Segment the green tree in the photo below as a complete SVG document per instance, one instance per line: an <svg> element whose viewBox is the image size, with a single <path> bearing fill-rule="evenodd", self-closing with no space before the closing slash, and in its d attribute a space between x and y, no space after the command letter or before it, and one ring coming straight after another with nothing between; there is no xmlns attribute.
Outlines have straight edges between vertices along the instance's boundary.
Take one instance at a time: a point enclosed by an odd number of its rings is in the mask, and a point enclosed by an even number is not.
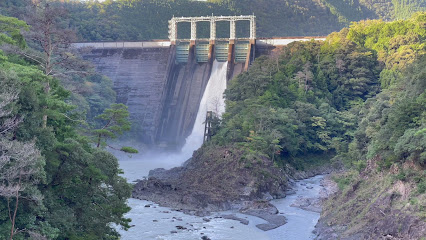
<svg viewBox="0 0 426 240"><path fill-rule="evenodd" d="M26 46L26 43L21 31L30 29L29 28L28 26L25 22L12 17L8 17L6 16L0 15L0 44L7 44L16 45L22 47L22 48Z"/></svg>
<svg viewBox="0 0 426 240"><path fill-rule="evenodd" d="M70 50L71 43L76 40L75 34L70 28L64 27L67 15L67 11L62 7L58 7L48 1L36 1L29 5L25 16L27 22L32 26L26 37L32 48L28 48L24 50L15 49L15 53L20 54L30 61L38 65L46 76L44 86L45 95L50 95L52 78L63 79L70 78L74 75L87 75L87 65L76 57ZM48 119L48 114L49 110L47 104L44 108L45 113L43 116L42 128L46 128Z"/></svg>
<svg viewBox="0 0 426 240"><path fill-rule="evenodd" d="M95 135L96 133L97 139L96 144L98 149L102 145L107 145L107 139L114 139L125 132L130 130L131 124L129 120L128 121L129 116L128 107L123 104L112 104L110 108L105 110L101 115L96 117L104 121L104 125L99 129L94 130ZM123 147L119 150L126 152L131 153L137 153L138 151L130 147Z"/></svg>
<svg viewBox="0 0 426 240"><path fill-rule="evenodd" d="M131 193L131 187L124 178L120 177L117 159L110 154L100 149L93 148L89 139L78 134L81 130L80 121L76 121L72 112L76 107L69 104L71 92L66 90L57 78L47 76L38 63L18 55L8 54L0 64L0 163L8 163L0 168L0 235L9 237L12 233L14 239L105 239L118 238L119 234L110 224L114 223L127 229L130 220L122 216L131 209L125 204ZM42 116L47 113L49 118L44 129ZM50 90L47 94L45 88L48 77Z"/></svg>
<svg viewBox="0 0 426 240"><path fill-rule="evenodd" d="M6 198L7 206L7 214L10 221L10 230L9 238L12 239L22 231L30 231L34 229L20 229L21 225L17 226L17 220L19 216L24 219L36 209L40 210L42 205L42 194L37 188L37 184L44 179L45 173L43 169L45 162L35 144L34 140L30 142L21 142L13 138L13 133L16 129L22 120L13 114L16 110L15 106L17 102L19 94L19 87L15 76L0 71L0 83L2 87L0 90L0 197ZM32 204L40 207L33 207L30 211L27 207ZM27 213L18 212L21 208L26 209Z"/></svg>

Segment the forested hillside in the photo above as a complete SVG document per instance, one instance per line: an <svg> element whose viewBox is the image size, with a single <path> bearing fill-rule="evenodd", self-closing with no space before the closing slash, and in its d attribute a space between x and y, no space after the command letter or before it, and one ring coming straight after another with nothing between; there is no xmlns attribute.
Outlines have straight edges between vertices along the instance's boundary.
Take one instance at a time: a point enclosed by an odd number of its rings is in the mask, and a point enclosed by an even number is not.
<svg viewBox="0 0 426 240"><path fill-rule="evenodd" d="M67 48L75 35L67 26L66 10L40 3L37 7L26 6L25 22L11 17L0 15L0 201L0 239L116 239L118 234L111 224L116 224L127 229L129 220L122 215L130 210L125 201L130 195L131 187L124 178L120 177L117 159L100 146L93 148L94 135L104 142L104 133L110 129L105 127L99 132L92 133L94 127L103 126L109 120L110 112L124 112L124 120L127 110L119 105L112 105L112 109L106 110L116 99L109 80L97 74ZM119 132L120 128L115 127L108 135ZM122 121L124 128L128 128L126 121ZM102 112L101 119L96 119Z"/></svg>
<svg viewBox="0 0 426 240"><path fill-rule="evenodd" d="M235 15L248 14L254 13L257 17L258 37L291 36L324 36L334 31L338 31L343 27L349 26L350 22L366 19L384 19L385 21L409 18L413 12L426 10L426 0L362 0L358 1L346 0L302 0L298 1L284 0L211 0L207 2L184 0L108 0L101 3L93 0L81 2L76 0L71 0L64 3L73 18L69 25L77 30L80 41L114 41L123 40L132 41L168 38L168 20L175 16ZM3 13L12 14L16 17L22 14L22 8L14 8L25 6L28 0L5 0L0 3L0 8ZM219 36L229 36L229 24L218 24ZM180 25L182 36L189 37L189 25ZM239 35L247 33L249 28L245 25L241 24ZM200 27L199 31L208 33L204 28Z"/></svg>
<svg viewBox="0 0 426 240"><path fill-rule="evenodd" d="M378 20L364 21L352 24L350 28L346 28L337 33L331 33L324 42L297 42L286 47L276 59L262 58L257 59L249 71L235 78L226 92L227 108L223 124L215 139L220 144L242 142L251 149L260 151L273 159L279 157L289 159L308 153L321 153L330 152L345 153L353 139L357 139L357 129L361 110L367 106L365 101L371 102L379 91L396 88L397 84L414 72L405 70L415 64L421 63L421 57L425 52L425 14L421 13L406 21L399 21L388 23ZM418 91L424 91L424 86L417 86ZM421 118L415 121L421 125ZM420 80L417 84L423 84Z"/></svg>
<svg viewBox="0 0 426 240"><path fill-rule="evenodd" d="M249 168L266 156L280 166L291 166L304 170L323 164L340 165L350 170L344 174L334 177L342 191L328 201L323 224L339 224L342 236L353 236L356 232L361 240L370 237L375 239L388 233L406 239L416 239L424 234L424 229L411 232L410 227L417 229L425 219L426 121L426 42L426 13L419 13L405 21L386 22L375 20L357 22L339 32L330 34L324 42L299 42L288 45L276 59L258 58L249 71L235 78L226 92L227 108L223 120L211 142L205 147L206 151L216 148L245 149L245 154L240 159ZM400 232L392 232L402 220ZM379 217L379 209L384 210L386 218Z"/></svg>

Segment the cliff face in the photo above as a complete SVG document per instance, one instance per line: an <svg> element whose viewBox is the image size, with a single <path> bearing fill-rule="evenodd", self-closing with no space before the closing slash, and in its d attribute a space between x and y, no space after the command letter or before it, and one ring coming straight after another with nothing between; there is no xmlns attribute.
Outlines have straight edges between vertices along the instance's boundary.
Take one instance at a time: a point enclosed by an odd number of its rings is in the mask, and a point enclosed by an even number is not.
<svg viewBox="0 0 426 240"><path fill-rule="evenodd" d="M333 177L335 181L339 184L340 190L326 201L323 207L323 211L320 219L316 227L317 239L343 239L347 240L364 239L423 239L426 234L425 209L425 205L426 193L420 191L418 187L418 180L425 178L425 172L417 166L411 162L403 165L399 168L394 168L387 171L378 171L375 159L369 161L368 166L365 170L360 173L354 171L350 171ZM404 175L400 174L394 174L404 172Z"/></svg>

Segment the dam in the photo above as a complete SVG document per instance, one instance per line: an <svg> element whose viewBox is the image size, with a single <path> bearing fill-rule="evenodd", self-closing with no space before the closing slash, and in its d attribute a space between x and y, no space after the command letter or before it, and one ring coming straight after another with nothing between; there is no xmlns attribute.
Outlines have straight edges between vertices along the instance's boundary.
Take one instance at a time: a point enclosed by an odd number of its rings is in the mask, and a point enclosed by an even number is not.
<svg viewBox="0 0 426 240"><path fill-rule="evenodd" d="M93 64L98 72L110 78L113 82L117 96L116 101L128 106L132 123L132 130L145 145L170 149L179 149L185 144L185 140L191 133L195 123L203 93L211 76L214 62L221 62L226 63L226 78L228 82L239 74L247 70L254 59L259 56L272 54L276 49L295 41L323 40L323 37L297 37L266 39L256 39L256 16L217 16L172 18L169 22L169 39L138 42L108 42L76 43L72 46L79 50L83 58ZM250 21L249 37L241 38L236 37L236 21ZM221 21L229 22L230 29L229 38L216 38L216 23ZM197 38L197 22L210 22L210 38ZM191 38L178 38L178 24L184 22L191 23Z"/></svg>

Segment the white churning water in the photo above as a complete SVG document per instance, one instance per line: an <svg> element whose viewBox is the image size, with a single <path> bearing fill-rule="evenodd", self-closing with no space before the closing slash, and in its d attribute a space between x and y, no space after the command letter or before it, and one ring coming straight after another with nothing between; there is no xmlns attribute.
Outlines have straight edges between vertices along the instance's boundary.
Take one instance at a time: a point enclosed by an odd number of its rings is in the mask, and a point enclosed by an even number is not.
<svg viewBox="0 0 426 240"><path fill-rule="evenodd" d="M198 149L203 144L204 130L204 123L206 119L206 115L207 111L213 111L216 115L221 116L225 111L225 100L223 94L226 89L227 81L226 77L227 73L227 62L218 62L215 60L213 64L212 71L211 75L202 98L200 104L194 125L193 129L191 133L187 138L184 146L182 149L182 153L187 159L191 157L194 150Z"/></svg>
<svg viewBox="0 0 426 240"><path fill-rule="evenodd" d="M200 103L199 109L196 118L191 134L186 139L186 141L180 153L156 152L149 152L135 155L130 159L124 154L120 152L114 152L115 156L120 159L120 167L124 170L125 174L124 175L130 183L148 175L149 171L156 168L163 168L168 169L179 166L188 159L191 158L194 151L201 147L203 141L206 115L207 111L213 111L219 116L225 112L225 102L223 94L226 88L227 82L226 76L227 72L227 62L220 62L214 61L210 78L208 82Z"/></svg>

